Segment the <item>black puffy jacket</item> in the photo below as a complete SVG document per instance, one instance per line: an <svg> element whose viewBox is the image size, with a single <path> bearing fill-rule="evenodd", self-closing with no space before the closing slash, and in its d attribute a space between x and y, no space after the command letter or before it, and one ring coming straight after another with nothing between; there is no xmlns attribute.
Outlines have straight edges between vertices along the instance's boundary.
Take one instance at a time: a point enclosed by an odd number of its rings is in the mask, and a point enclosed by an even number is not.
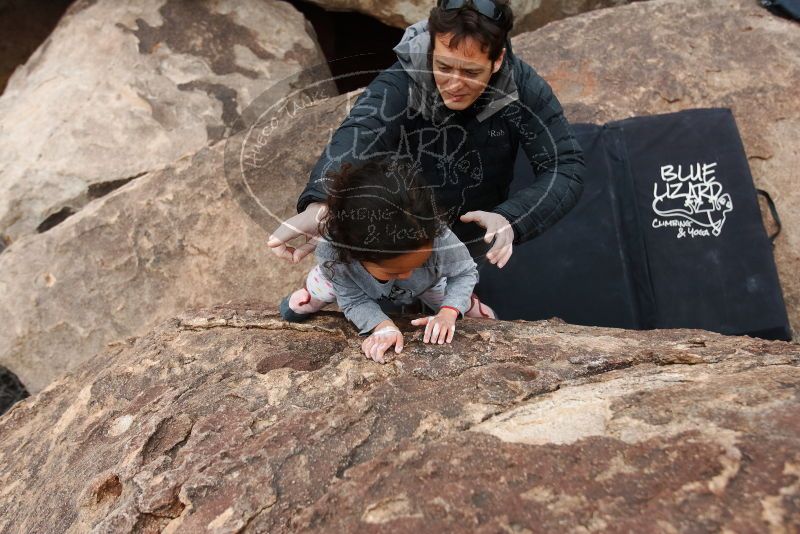
<svg viewBox="0 0 800 534"><path fill-rule="evenodd" d="M516 244L541 234L574 207L582 193L583 155L559 103L547 82L531 67L512 54L509 43L502 68L490 79L488 87L473 105L462 111L451 111L444 106L429 68L427 22L422 22L408 28L400 44L395 48L399 61L378 75L357 99L351 111L332 137L313 170L309 182L298 201L298 213L310 203L327 199L324 176L346 162L354 163L376 156L390 156L399 165L417 166L433 190L437 205L446 215L455 233L465 242L483 234L478 225L458 223L457 217L468 211L481 210L499 213L512 222ZM517 151L521 145L537 176L532 183L508 198Z"/></svg>

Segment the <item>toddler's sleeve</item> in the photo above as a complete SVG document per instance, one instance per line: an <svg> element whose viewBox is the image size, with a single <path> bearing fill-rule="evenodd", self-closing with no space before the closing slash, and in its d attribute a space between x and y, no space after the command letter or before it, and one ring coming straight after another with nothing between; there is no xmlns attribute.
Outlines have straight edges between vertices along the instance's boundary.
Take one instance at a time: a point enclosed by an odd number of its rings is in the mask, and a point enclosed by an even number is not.
<svg viewBox="0 0 800 534"><path fill-rule="evenodd" d="M379 304L369 296L349 278L342 276L333 276L331 280L336 293L337 303L347 319L351 321L359 330L359 334L364 335L369 333L380 323L390 318L383 312Z"/></svg>
<svg viewBox="0 0 800 534"><path fill-rule="evenodd" d="M476 264L470 255L467 248L452 231L448 230L440 241L440 244L436 252L438 269L441 275L447 278L444 301L441 306L450 306L459 310L462 317L469 310L471 303L471 296L479 278Z"/></svg>
<svg viewBox="0 0 800 534"><path fill-rule="evenodd" d="M366 294L352 279L343 268L342 264L337 262L334 247L326 240L322 239L316 249L315 253L318 264L322 266L322 273L331 283L336 294L337 303L347 319L360 329L362 335L370 332L381 322L390 319L381 309L379 304Z"/></svg>

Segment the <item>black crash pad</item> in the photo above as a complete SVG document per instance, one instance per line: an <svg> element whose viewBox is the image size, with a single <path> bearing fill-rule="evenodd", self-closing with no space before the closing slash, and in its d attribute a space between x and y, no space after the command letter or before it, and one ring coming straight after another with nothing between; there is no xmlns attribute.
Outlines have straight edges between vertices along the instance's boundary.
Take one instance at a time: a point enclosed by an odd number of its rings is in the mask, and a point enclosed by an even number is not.
<svg viewBox="0 0 800 534"><path fill-rule="evenodd" d="M577 206L563 219L539 237L515 248L512 258L502 270L484 263L476 293L504 319L538 320L557 316L570 323L640 329L663 328L699 328L726 334L747 334L772 339L792 338L770 243L764 228L750 171L733 115L729 109L714 108L632 118L601 125L576 123L571 125L586 156L585 190ZM520 149L511 193L534 178L531 167Z"/></svg>

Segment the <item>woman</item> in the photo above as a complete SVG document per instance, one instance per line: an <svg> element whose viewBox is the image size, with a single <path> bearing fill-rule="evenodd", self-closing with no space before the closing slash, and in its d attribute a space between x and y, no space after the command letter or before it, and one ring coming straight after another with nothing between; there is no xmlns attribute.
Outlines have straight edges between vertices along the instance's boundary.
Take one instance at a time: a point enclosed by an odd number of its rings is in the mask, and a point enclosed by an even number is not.
<svg viewBox="0 0 800 534"><path fill-rule="evenodd" d="M321 155L297 204L298 215L286 221L270 237L268 244L277 256L297 262L314 250L318 224L327 194L325 176L347 164L354 164L376 156L389 157L395 161L398 183L402 184L403 169L421 171L433 193L438 211L476 259L483 256L501 269L510 259L514 246L542 233L575 206L582 192L583 157L560 104L545 80L512 53L508 35L513 25L513 14L506 0L440 0L427 19L408 28L395 50L399 61L382 73L366 88ZM521 146L537 175L533 183L509 196L515 158ZM302 234L308 241L295 249L287 243Z"/></svg>

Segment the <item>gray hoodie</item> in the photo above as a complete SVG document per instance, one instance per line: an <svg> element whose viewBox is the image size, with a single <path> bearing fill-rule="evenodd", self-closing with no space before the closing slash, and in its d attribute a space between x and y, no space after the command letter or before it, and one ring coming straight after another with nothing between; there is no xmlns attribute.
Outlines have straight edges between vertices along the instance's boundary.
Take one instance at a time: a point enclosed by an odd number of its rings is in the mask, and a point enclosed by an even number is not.
<svg viewBox="0 0 800 534"><path fill-rule="evenodd" d="M382 310L378 300L385 299L396 304L410 304L442 278L446 278L445 298L441 306L451 306L459 310L462 316L470 309L472 291L478 280L477 267L466 247L451 230L447 229L444 234L434 239L433 252L424 265L414 271L409 279L381 282L375 278L357 261L350 263L337 262L333 245L322 240L316 248L315 254L323 275L333 284L339 306L347 318L364 334L371 332L377 325L389 318Z"/></svg>

